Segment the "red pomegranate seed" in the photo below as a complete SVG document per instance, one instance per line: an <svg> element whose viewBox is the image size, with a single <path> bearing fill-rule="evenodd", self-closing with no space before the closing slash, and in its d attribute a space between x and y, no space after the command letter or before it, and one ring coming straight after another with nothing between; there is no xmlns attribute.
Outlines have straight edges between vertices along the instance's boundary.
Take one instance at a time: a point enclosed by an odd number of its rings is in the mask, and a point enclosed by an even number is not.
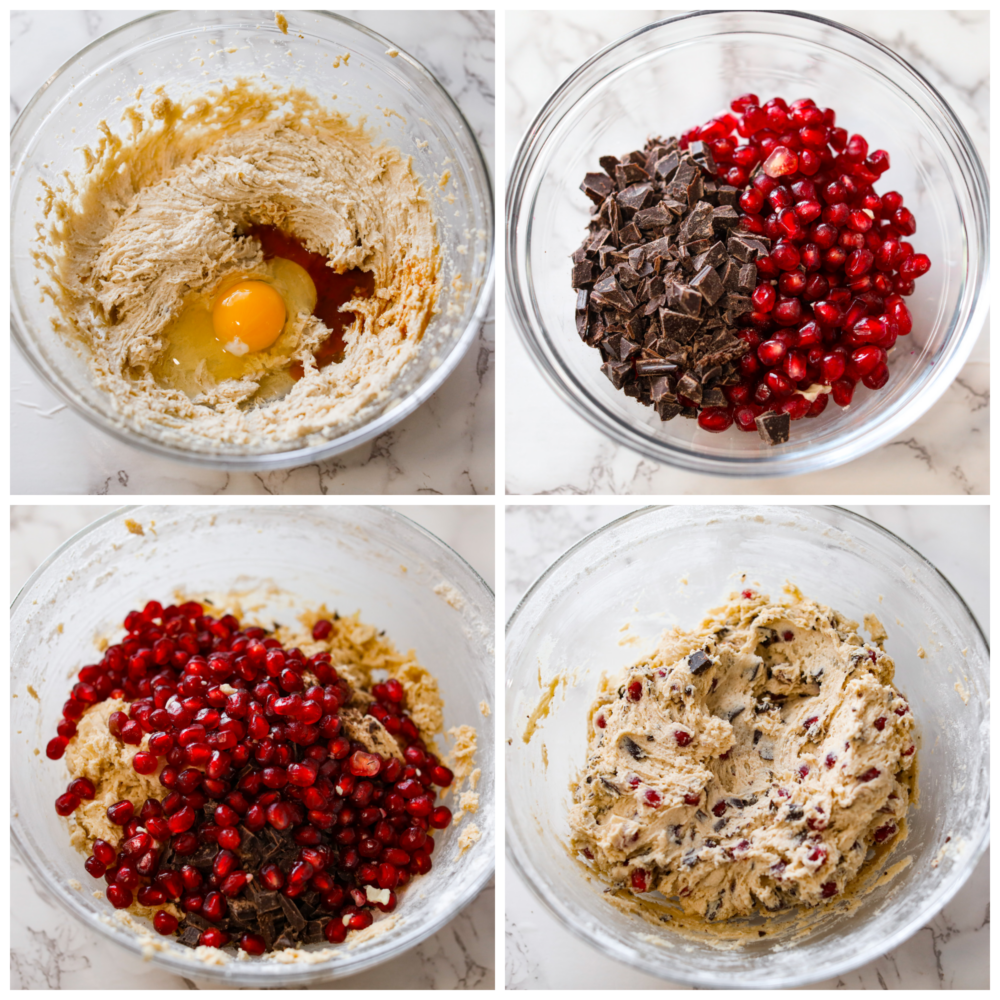
<svg viewBox="0 0 1000 1000"><path fill-rule="evenodd" d="M216 922L224 917L228 908L224 897L220 892L212 891L205 896L201 911L202 915L209 921Z"/></svg>
<svg viewBox="0 0 1000 1000"><path fill-rule="evenodd" d="M133 817L134 811L133 804L127 800L121 800L108 807L107 812L107 816L110 822L116 825L123 826Z"/></svg>
<svg viewBox="0 0 1000 1000"><path fill-rule="evenodd" d="M67 787L67 792L75 795L82 800L91 800L95 797L96 791L92 782L88 779L80 777L71 781Z"/></svg>
<svg viewBox="0 0 1000 1000"><path fill-rule="evenodd" d="M698 424L702 429L715 433L723 432L732 425L733 418L729 410L719 407L708 407L701 410L698 415Z"/></svg>
<svg viewBox="0 0 1000 1000"><path fill-rule="evenodd" d="M116 909L126 909L132 905L133 899L133 894L129 889L118 883L114 883L108 886L107 895L108 899Z"/></svg>
<svg viewBox="0 0 1000 1000"><path fill-rule="evenodd" d="M674 735L676 743L680 746L686 746L691 743L692 737L689 733L679 730L675 730Z"/></svg>
<svg viewBox="0 0 1000 1000"><path fill-rule="evenodd" d="M201 933L198 943L202 946L217 948L223 948L230 940L230 935L216 928L208 928Z"/></svg>
<svg viewBox="0 0 1000 1000"><path fill-rule="evenodd" d="M647 892L648 878L648 874L643 868L637 868L632 871L630 878L631 887L634 892L643 893Z"/></svg>
<svg viewBox="0 0 1000 1000"><path fill-rule="evenodd" d="M368 753L360 750L354 752L351 756L348 764L351 774L358 776L373 776L378 774L382 764L381 757L377 754Z"/></svg>
<svg viewBox="0 0 1000 1000"><path fill-rule="evenodd" d="M48 742L46 748L46 756L50 759L57 760L62 758L69 740L59 735Z"/></svg>
<svg viewBox="0 0 1000 1000"><path fill-rule="evenodd" d="M862 782L870 782L879 776L881 772L876 768L872 767L867 770L861 775L859 776L858 780Z"/></svg>
<svg viewBox="0 0 1000 1000"><path fill-rule="evenodd" d="M444 806L440 806L433 810L428 819L430 826L437 829L446 829L452 818L452 813L450 809Z"/></svg>
<svg viewBox="0 0 1000 1000"><path fill-rule="evenodd" d="M775 146L765 160L763 166L764 173L769 177L774 178L794 174L798 169L798 158L793 151L784 146Z"/></svg>
<svg viewBox="0 0 1000 1000"><path fill-rule="evenodd" d="M178 921L176 917L164 910L160 910L154 915L153 922L154 926L158 933L165 936L172 934L178 929Z"/></svg>
<svg viewBox="0 0 1000 1000"><path fill-rule="evenodd" d="M91 876L95 878L101 878L105 873L107 869L107 865L101 861L96 857L92 855L87 858L84 863L84 867Z"/></svg>
<svg viewBox="0 0 1000 1000"><path fill-rule="evenodd" d="M154 773L159 765L155 755L144 751L140 751L133 756L132 764L133 768L137 773L146 775Z"/></svg>

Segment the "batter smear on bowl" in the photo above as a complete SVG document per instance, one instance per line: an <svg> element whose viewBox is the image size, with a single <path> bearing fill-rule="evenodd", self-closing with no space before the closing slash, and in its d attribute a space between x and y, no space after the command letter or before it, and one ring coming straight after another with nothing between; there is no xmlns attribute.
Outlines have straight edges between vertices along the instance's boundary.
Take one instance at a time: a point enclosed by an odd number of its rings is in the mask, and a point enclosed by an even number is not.
<svg viewBox="0 0 1000 1000"><path fill-rule="evenodd" d="M881 647L886 634L874 616L865 619L872 641L863 641L856 623L794 591L779 602L747 589L710 613L698 630L665 632L655 653L615 677L605 677L590 713L587 760L576 782L571 817L572 845L605 881L636 895L659 892L686 915L713 922L799 906L815 907L844 894L874 852L880 854L899 837L916 784L914 722L907 700L893 685L894 663Z"/></svg>
<svg viewBox="0 0 1000 1000"><path fill-rule="evenodd" d="M114 907L151 920L157 932L194 948L234 947L251 956L322 943L338 944L397 908L397 895L411 880L431 870L435 833L452 825L453 810L437 801L439 791L466 783L460 810L475 809L474 735L468 726L457 729L458 775L435 754L433 738L442 729L442 705L435 680L410 654L403 656L371 626L321 610L304 616L302 629L245 627L233 616L192 601L166 606L153 601L126 616L124 638L106 647L99 662L82 668L46 755L65 759L73 778L54 805L59 815L71 817L71 842L86 858L83 865ZM467 823L465 840L478 833Z"/></svg>
<svg viewBox="0 0 1000 1000"><path fill-rule="evenodd" d="M87 173L46 194L46 218L34 254L50 277L44 289L58 308L53 324L84 356L98 388L108 393L123 423L172 444L203 451L234 445L251 452L275 451L337 436L375 416L390 402L394 384L417 353L427 324L435 314L440 283L440 252L429 198L407 157L305 91L240 82L194 99L172 100L161 87L124 112L132 134L125 139L105 125L99 143L84 150Z"/></svg>

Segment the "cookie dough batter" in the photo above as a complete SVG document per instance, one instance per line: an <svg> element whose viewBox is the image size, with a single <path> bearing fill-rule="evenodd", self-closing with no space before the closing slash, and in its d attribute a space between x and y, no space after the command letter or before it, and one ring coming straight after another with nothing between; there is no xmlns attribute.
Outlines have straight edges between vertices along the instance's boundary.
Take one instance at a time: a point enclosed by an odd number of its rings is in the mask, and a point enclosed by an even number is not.
<svg viewBox="0 0 1000 1000"><path fill-rule="evenodd" d="M854 622L792 590L779 602L747 589L713 612L697 631L666 631L654 655L612 678L605 677L591 712L587 762L575 785L571 817L572 845L605 880L639 895L656 891L675 900L686 914L714 921L798 905L814 906L844 893L873 850L891 842L901 829L915 784L914 722L907 701L893 685L894 663L881 647L886 635L877 620L867 618L873 641L864 642Z"/></svg>
<svg viewBox="0 0 1000 1000"><path fill-rule="evenodd" d="M45 288L59 309L54 325L85 355L97 385L107 392L123 423L185 448L216 451L223 442L250 451L281 450L335 436L370 418L391 402L391 388L416 355L426 325L434 313L439 287L439 250L430 202L407 158L300 89L262 88L244 81L184 105L156 90L147 106L135 105L124 112L133 134L126 141L105 124L99 145L85 151L88 172L65 189L47 191L46 216L50 223L35 254L52 279ZM278 227L326 258L338 274L356 268L374 275L374 296L354 299L345 307L360 318L347 334L344 361L319 369L313 354L330 332L316 316L303 311L292 318L273 346L255 353L250 372L217 383L207 375L195 396L160 384L152 371L164 351L164 332L190 304L211 301L218 288L235 277L260 278L266 274L260 243L242 236L254 225ZM306 372L280 399L254 398L263 379L287 371L296 361Z"/></svg>

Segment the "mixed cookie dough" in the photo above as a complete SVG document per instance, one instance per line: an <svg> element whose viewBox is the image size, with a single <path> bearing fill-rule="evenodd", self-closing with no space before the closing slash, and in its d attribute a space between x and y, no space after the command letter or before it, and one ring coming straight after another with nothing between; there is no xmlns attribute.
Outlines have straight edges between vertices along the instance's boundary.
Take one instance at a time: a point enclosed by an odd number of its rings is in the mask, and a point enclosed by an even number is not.
<svg viewBox="0 0 1000 1000"><path fill-rule="evenodd" d="M86 150L87 174L46 195L46 225L35 254L50 276L45 288L59 309L54 324L85 355L97 386L108 393L123 422L172 443L199 450L217 449L221 442L253 451L279 450L343 433L386 405L392 386L417 353L424 330L435 311L439 287L439 249L430 201L407 158L305 91L240 82L185 105L157 88L123 114L133 133L125 140L105 124L99 144ZM260 242L249 234L258 227L274 227L291 236L309 252L321 254L338 275L354 269L373 278L374 294L353 299L343 307L358 318L346 335L342 361L319 368L314 358L330 332L310 308L289 307L287 320L274 344L251 354L238 377L211 378L204 369L192 373L195 393L165 384L156 367L165 354L166 331L189 311L209 315L220 291L235 281L274 281ZM258 393L264 383L285 375L283 394ZM289 371L303 374L296 382L286 376Z"/></svg>
<svg viewBox="0 0 1000 1000"><path fill-rule="evenodd" d="M843 894L874 848L889 843L902 831L916 776L913 717L905 697L893 686L894 662L881 648L886 634L874 616L865 617L872 641L863 641L854 622L792 590L779 602L747 589L712 611L697 631L666 631L653 655L614 677L605 677L591 710L587 761L573 789L572 845L605 880L638 895L660 891L688 915L715 921L799 905L813 906Z"/></svg>

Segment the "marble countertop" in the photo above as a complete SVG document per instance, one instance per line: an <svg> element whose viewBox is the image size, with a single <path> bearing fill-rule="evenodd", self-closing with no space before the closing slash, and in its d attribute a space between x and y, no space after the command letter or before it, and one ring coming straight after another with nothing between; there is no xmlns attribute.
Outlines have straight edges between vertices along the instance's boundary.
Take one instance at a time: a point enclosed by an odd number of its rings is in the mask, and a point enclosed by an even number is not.
<svg viewBox="0 0 1000 1000"><path fill-rule="evenodd" d="M118 495L135 494L481 494L494 492L495 331L492 311L460 364L430 400L390 430L356 449L330 460L290 470L261 473L229 473L190 466L146 454L105 435L73 412L37 375L18 350L11 350L11 492L21 495L68 494ZM461 108L476 133L493 174L495 149L494 16L492 11L391 12L339 11L388 37L431 69ZM48 76L83 46L147 11L30 11L11 13L11 123Z"/></svg>
<svg viewBox="0 0 1000 1000"><path fill-rule="evenodd" d="M215 984L174 976L139 960L77 922L49 893L35 882L15 852L11 855L10 898L18 901L10 936L12 989L216 989ZM495 888L493 879L480 894L445 927L402 956L357 976L314 984L311 989L493 989L495 984ZM57 545L92 521L115 509L117 505L11 506L11 596ZM395 508L438 536L470 562L487 582L495 580L494 513L492 506L438 506L408 505Z"/></svg>
<svg viewBox="0 0 1000 1000"><path fill-rule="evenodd" d="M964 886L944 909L917 934L881 958L838 978L811 984L810 989L987 989L989 985L989 855L987 851ZM646 989L683 988L620 964L582 941L555 919L508 864L505 881L506 988L511 989ZM957 517L955 507L911 506L852 506L848 508L883 525L917 549L944 573L970 606L989 638L989 561L988 557L989 507L967 505ZM553 560L587 534L637 507L633 506L532 506L507 507L505 537L506 556L505 607L512 610L532 582Z"/></svg>
<svg viewBox="0 0 1000 1000"><path fill-rule="evenodd" d="M561 401L537 369L513 328L505 339L506 384L511 387L506 400L506 492L512 494L840 494L857 492L852 484L863 483L864 494L985 494L989 492L989 320L956 381L923 417L888 444L848 464L830 470L782 479L733 480L682 471L647 460L596 431ZM924 75L945 97L969 132L989 172L989 12L929 11L898 13L875 11L810 11L852 26L894 49ZM620 11L611 16L597 11L510 11L505 19L505 171L509 169L521 137L552 92L579 65L604 46L644 24L679 13L675 11Z"/></svg>

